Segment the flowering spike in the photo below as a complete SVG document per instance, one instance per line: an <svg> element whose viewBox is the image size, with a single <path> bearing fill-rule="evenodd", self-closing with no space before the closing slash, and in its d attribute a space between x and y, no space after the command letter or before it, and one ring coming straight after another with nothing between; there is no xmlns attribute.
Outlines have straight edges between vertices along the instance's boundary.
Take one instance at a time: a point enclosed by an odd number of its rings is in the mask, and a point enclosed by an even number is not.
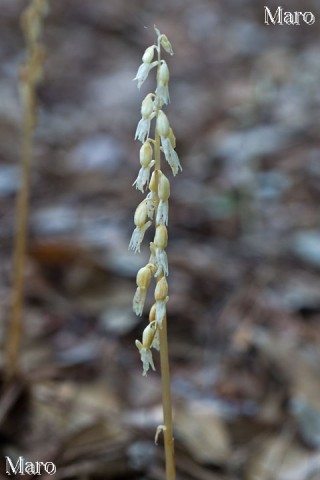
<svg viewBox="0 0 320 480"><path fill-rule="evenodd" d="M175 150L176 144L175 137L167 117L162 108L170 103L169 88L170 73L166 61L161 58L162 49L173 56L172 46L167 37L155 27L158 43L147 48L142 57L142 62L135 78L138 82L138 89L143 84L152 68L157 66L156 85L155 93L149 93L142 102L141 109L141 116L134 137L142 142L140 150L140 169L134 184L143 194L146 185L149 190L145 198L136 209L134 217L135 228L129 246L134 252L140 251L140 246L147 228L153 223L155 227L154 241L150 243L150 254L149 263L138 272L136 280L137 286L133 301L133 310L137 315L142 316L148 290L153 276L157 280L154 294L155 302L149 311L149 322L143 332L142 341L136 340L136 345L139 351L143 367L143 376L147 375L150 368L155 370L151 349L160 351L164 406L164 440L165 444L168 478L175 480L175 476L172 427L171 411L167 337L165 325L167 320L166 307L168 300L168 288L167 277L169 272L167 254L168 232L167 232L170 189L169 180L161 170L161 154L164 156L171 169L174 176L182 169L178 156ZM154 138L149 137L150 128L152 120L155 120ZM157 53L157 61L153 59Z"/></svg>

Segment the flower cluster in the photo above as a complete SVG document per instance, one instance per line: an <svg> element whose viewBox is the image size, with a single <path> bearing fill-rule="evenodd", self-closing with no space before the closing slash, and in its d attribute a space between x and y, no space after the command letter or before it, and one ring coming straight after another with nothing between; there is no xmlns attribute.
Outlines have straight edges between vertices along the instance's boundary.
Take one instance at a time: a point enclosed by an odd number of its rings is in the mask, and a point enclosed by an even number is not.
<svg viewBox="0 0 320 480"><path fill-rule="evenodd" d="M143 312L147 292L153 276L156 281L154 296L155 302L150 309L149 318L149 323L143 332L142 341L136 340L136 345L139 351L143 365L143 376L147 373L150 367L154 370L151 348L160 349L159 333L166 315L166 306L168 299L168 288L167 277L169 272L166 250L168 239L167 227L169 211L170 183L168 177L161 171L161 151L175 176L182 169L175 148L176 144L175 137L167 117L162 108L170 103L169 88L169 70L166 61L160 58L162 49L173 56L172 47L167 37L155 29L157 34L157 44L151 46L146 49L142 57L142 62L134 79L138 82L138 88L142 86L152 68L157 67L157 85L154 93L149 93L144 99L141 106L141 118L136 129L135 138L142 142L140 150L140 169L137 177L133 185L143 193L147 190L146 198L136 208L134 219L135 228L128 247L135 252L140 252L140 247L147 229L154 223L155 227L154 241L150 243L150 256L149 263L138 271L136 279L137 288L133 300L133 309L136 315L141 316ZM150 138L151 121L155 119L155 138Z"/></svg>

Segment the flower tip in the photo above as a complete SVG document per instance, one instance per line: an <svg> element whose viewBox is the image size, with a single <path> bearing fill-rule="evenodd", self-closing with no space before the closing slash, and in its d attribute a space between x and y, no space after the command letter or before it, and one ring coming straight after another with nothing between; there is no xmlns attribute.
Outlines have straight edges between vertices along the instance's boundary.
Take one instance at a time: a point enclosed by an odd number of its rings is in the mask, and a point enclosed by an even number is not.
<svg viewBox="0 0 320 480"><path fill-rule="evenodd" d="M139 351L143 348L143 347L140 341L139 340L135 340L135 344Z"/></svg>

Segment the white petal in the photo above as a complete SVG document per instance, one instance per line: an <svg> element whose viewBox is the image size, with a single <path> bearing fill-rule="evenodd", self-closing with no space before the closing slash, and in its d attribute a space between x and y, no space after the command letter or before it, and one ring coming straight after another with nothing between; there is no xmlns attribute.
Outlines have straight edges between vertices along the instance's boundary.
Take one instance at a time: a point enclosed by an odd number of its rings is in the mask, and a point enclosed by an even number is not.
<svg viewBox="0 0 320 480"><path fill-rule="evenodd" d="M147 78L149 73L151 69L157 65L158 63L156 60L155 62L149 63L143 63L140 65L135 78L132 80L137 80L138 84L138 85L139 90L141 86Z"/></svg>
<svg viewBox="0 0 320 480"><path fill-rule="evenodd" d="M150 172L150 166L146 167L141 167L139 171L138 176L133 185L136 185L136 189L139 189L143 194L144 192L144 185L146 185L147 186L149 182Z"/></svg>
<svg viewBox="0 0 320 480"><path fill-rule="evenodd" d="M139 286L136 290L133 300L133 309L134 313L138 316L141 316L143 312L144 305L146 297L146 289L144 289L140 287Z"/></svg>
<svg viewBox="0 0 320 480"><path fill-rule="evenodd" d="M157 87L155 92L156 94L160 99L162 103L163 104L168 105L170 102L170 98L169 94L168 83L165 84L161 82L158 82Z"/></svg>
<svg viewBox="0 0 320 480"><path fill-rule="evenodd" d="M147 198L147 212L148 218L153 219L155 208L155 201L156 193L154 192L149 192L146 198Z"/></svg>
<svg viewBox="0 0 320 480"><path fill-rule="evenodd" d="M128 249L134 251L134 253L140 252L140 246L143 240L145 232L148 229L152 223L153 222L149 221L146 224L141 227L136 227L133 232L129 245Z"/></svg>
<svg viewBox="0 0 320 480"><path fill-rule="evenodd" d="M156 304L156 321L160 328L162 328L162 323L164 318L166 314L166 301L157 301Z"/></svg>
<svg viewBox="0 0 320 480"><path fill-rule="evenodd" d="M169 137L161 137L161 142L163 150L166 160L170 166L172 170L174 176L178 173L179 169L182 171L182 168L180 163L179 158L176 152L173 148L170 141Z"/></svg>
<svg viewBox="0 0 320 480"><path fill-rule="evenodd" d="M137 126L136 132L135 135L135 139L137 139L143 143L144 143L146 139L149 135L151 119L149 118L141 118Z"/></svg>
<svg viewBox="0 0 320 480"><path fill-rule="evenodd" d="M161 200L160 200L157 211L156 222L157 225L160 224L168 225L168 200L165 201Z"/></svg>
<svg viewBox="0 0 320 480"><path fill-rule="evenodd" d="M155 274L155 277L159 276L163 271L164 276L168 276L168 264L167 255L165 251L159 248L156 248L156 260L157 270Z"/></svg>
<svg viewBox="0 0 320 480"><path fill-rule="evenodd" d="M140 351L141 360L143 364L143 376L146 376L150 366L151 366L152 370L156 371L155 370L151 350L149 349L142 348Z"/></svg>

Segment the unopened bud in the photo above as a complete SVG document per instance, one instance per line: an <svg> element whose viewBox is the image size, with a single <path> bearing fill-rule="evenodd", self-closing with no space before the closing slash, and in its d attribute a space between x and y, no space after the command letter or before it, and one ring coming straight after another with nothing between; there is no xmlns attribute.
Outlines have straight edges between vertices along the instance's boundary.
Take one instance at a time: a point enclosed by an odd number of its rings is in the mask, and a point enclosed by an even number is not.
<svg viewBox="0 0 320 480"><path fill-rule="evenodd" d="M165 50L165 51L171 55L175 54L174 53L170 42L167 37L167 36L162 34L161 37L160 42L162 46Z"/></svg>
<svg viewBox="0 0 320 480"><path fill-rule="evenodd" d="M155 274L157 269L156 265L152 263L148 263L146 266L150 271L153 276Z"/></svg>
<svg viewBox="0 0 320 480"><path fill-rule="evenodd" d="M161 173L158 185L158 195L160 199L160 200L167 201L170 195L170 184L168 179L161 171Z"/></svg>
<svg viewBox="0 0 320 480"><path fill-rule="evenodd" d="M158 75L158 81L162 82L163 84L167 84L169 80L169 75L170 77L169 70L167 64L163 59L162 62L159 68Z"/></svg>
<svg viewBox="0 0 320 480"><path fill-rule="evenodd" d="M151 345L154 338L155 333L156 329L155 323L151 323L153 324L148 324L146 328L144 329L142 337L142 344L144 348L149 349Z"/></svg>
<svg viewBox="0 0 320 480"><path fill-rule="evenodd" d="M149 118L151 115L153 111L154 104L152 98L152 94L148 94L142 102L141 109L141 114L143 118Z"/></svg>
<svg viewBox="0 0 320 480"><path fill-rule="evenodd" d="M134 216L134 223L136 226L137 227L141 227L144 225L145 225L147 218L147 208L146 201L145 203L144 201L140 203L136 209Z"/></svg>
<svg viewBox="0 0 320 480"><path fill-rule="evenodd" d="M149 184L149 190L154 193L156 193L157 192L158 180L159 171L158 170L154 170L151 176L151 178Z"/></svg>
<svg viewBox="0 0 320 480"><path fill-rule="evenodd" d="M151 144L149 141L146 141L142 146L140 149L140 163L142 167L148 167L152 159L153 151Z"/></svg>
<svg viewBox="0 0 320 480"><path fill-rule="evenodd" d="M145 51L142 57L142 61L145 63L151 63L153 59L154 55L154 51L155 45L151 45L153 46L148 47Z"/></svg>
<svg viewBox="0 0 320 480"><path fill-rule="evenodd" d="M165 225L159 225L156 227L156 231L154 239L154 243L156 247L161 249L164 250L167 246L168 238L167 229Z"/></svg>
<svg viewBox="0 0 320 480"><path fill-rule="evenodd" d="M166 115L165 114L162 110L160 110L157 117L156 126L158 132L161 137L168 137L170 131L170 127L169 122Z"/></svg>
<svg viewBox="0 0 320 480"><path fill-rule="evenodd" d="M165 277L162 277L157 283L155 290L154 296L156 301L165 301L168 294L168 285Z"/></svg>
<svg viewBox="0 0 320 480"><path fill-rule="evenodd" d="M156 303L154 303L151 308L149 314L149 321L150 323L156 320Z"/></svg>
<svg viewBox="0 0 320 480"><path fill-rule="evenodd" d="M150 285L151 279L151 272L150 270L147 266L140 269L137 274L136 279L137 286L140 287L147 289Z"/></svg>

